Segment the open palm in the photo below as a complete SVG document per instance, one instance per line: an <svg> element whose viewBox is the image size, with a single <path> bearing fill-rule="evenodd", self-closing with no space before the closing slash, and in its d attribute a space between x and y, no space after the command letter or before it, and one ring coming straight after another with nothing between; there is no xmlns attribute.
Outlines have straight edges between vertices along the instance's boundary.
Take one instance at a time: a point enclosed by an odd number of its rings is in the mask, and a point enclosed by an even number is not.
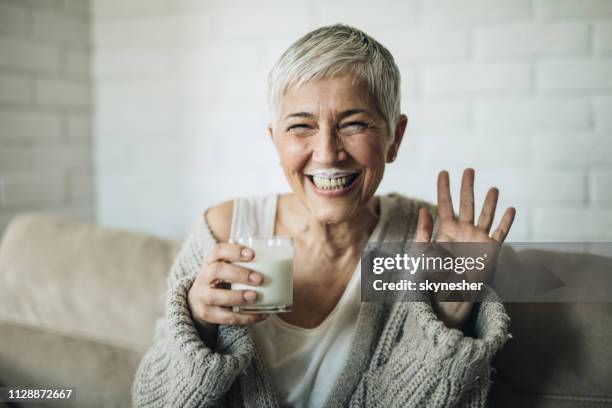
<svg viewBox="0 0 612 408"><path fill-rule="evenodd" d="M476 224L474 218L474 181L475 173L473 169L468 168L463 172L460 194L459 216L455 216L451 197L448 172L442 170L439 174L437 184L437 195L438 229L436 237L432 237L433 231L433 219L429 211L423 208L419 212L416 237L416 242L433 242L477 242L502 244L506 237L513 223L516 211L512 206L506 209L498 226L491 235L490 231L494 220L499 193L498 188L489 188L480 214ZM472 302L443 302L434 294L432 298L432 304L438 316L448 327L457 328L462 328L472 309ZM478 281L485 281L487 276L479 276Z"/></svg>

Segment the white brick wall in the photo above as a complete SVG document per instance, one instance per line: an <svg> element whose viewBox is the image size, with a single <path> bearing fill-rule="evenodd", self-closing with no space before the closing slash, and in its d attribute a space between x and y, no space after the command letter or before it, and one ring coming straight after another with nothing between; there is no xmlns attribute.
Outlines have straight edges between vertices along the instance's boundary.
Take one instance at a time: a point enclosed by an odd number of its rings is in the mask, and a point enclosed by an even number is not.
<svg viewBox="0 0 612 408"><path fill-rule="evenodd" d="M7 140L13 139L17 141L26 140L59 140L62 133L62 118L56 114L49 112L37 112L29 110L13 110L5 109L0 112L0 122L2 125L0 128L0 139Z"/></svg>
<svg viewBox="0 0 612 408"><path fill-rule="evenodd" d="M612 172L608 171L604 172L595 171L590 173L590 178L592 195L592 199L595 204L612 205L612 189L609 187L612 186Z"/></svg>
<svg viewBox="0 0 612 408"><path fill-rule="evenodd" d="M449 65L438 67L433 67L424 71L423 80L423 89L425 95L445 94L449 95L456 94L463 96L470 93L525 93L531 89L531 72L529 64L520 63L500 64L481 65L477 64Z"/></svg>
<svg viewBox="0 0 612 408"><path fill-rule="evenodd" d="M582 97L566 96L551 97L545 96L537 97L531 96L525 97L502 97L477 100L475 107L475 127L485 133L494 130L502 130L510 132L523 134L530 130L576 130L589 129L592 123L591 114L591 106L589 98Z"/></svg>
<svg viewBox="0 0 612 408"><path fill-rule="evenodd" d="M579 1L571 0L535 0L535 5L536 15L540 17L555 18L561 19L568 18L584 17L599 18L603 18L612 16L612 3L608 0L583 0Z"/></svg>
<svg viewBox="0 0 612 408"><path fill-rule="evenodd" d="M589 48L589 23L579 22L557 23L539 22L525 22L474 27L474 53L481 57L493 57L504 58L515 57L559 55L566 54L585 54Z"/></svg>
<svg viewBox="0 0 612 408"><path fill-rule="evenodd" d="M601 23L596 23L594 27L594 48L596 52L603 53L607 53L612 52L612 21L606 21Z"/></svg>
<svg viewBox="0 0 612 408"><path fill-rule="evenodd" d="M0 233L15 214L26 211L42 211L94 221L95 211L91 119L92 112L91 75L91 32L89 0L0 0Z"/></svg>
<svg viewBox="0 0 612 408"><path fill-rule="evenodd" d="M519 213L510 240L612 240L612 1L608 0L353 0L289 2L162 0L93 0L95 59L95 119L99 222L104 224L181 237L200 212L214 203L240 195L287 190L275 152L266 135L265 81L268 69L284 49L302 33L325 24L344 22L363 28L391 49L403 74L403 109L409 116L409 125L398 161L388 168L380 191L394 190L435 201L435 177L440 168L450 169L455 195L463 166L477 168L477 192L481 198L491 184L501 188L501 206L515 205ZM41 83L27 83L10 91L15 104L50 102L41 96ZM60 100L67 106L87 98L87 89L54 85L67 93ZM82 74L83 58L74 55L65 70ZM71 178L70 191L87 194L87 181ZM69 117L69 129L87 127L87 117ZM54 38L66 38L75 25L54 32ZM46 69L55 70L53 51L47 51ZM34 132L10 116L24 135ZM14 19L22 18L11 4ZM8 50L27 45L9 44Z"/></svg>
<svg viewBox="0 0 612 408"><path fill-rule="evenodd" d="M10 73L0 73L0 103L6 105L11 105L22 106L28 104L31 100L31 81L23 76Z"/></svg>
<svg viewBox="0 0 612 408"><path fill-rule="evenodd" d="M423 20L426 22L438 20L449 21L474 22L522 19L528 17L531 11L531 2L528 0L467 0L459 2L455 0L430 0L421 2L421 8L424 13Z"/></svg>
<svg viewBox="0 0 612 408"><path fill-rule="evenodd" d="M608 131L612 131L612 97L601 97L594 99L594 124L596 129L603 132Z"/></svg>
<svg viewBox="0 0 612 408"><path fill-rule="evenodd" d="M536 63L537 84L538 90L547 91L586 91L590 90L594 91L601 90L603 91L612 89L612 59L600 59L596 60L586 59L588 60L564 61L547 61Z"/></svg>
<svg viewBox="0 0 612 408"><path fill-rule="evenodd" d="M4 55L0 62L2 67L9 68L14 68L27 70L57 72L60 69L61 55L59 47L53 45L47 44L42 45L28 39L12 38L2 37L0 40L0 54Z"/></svg>

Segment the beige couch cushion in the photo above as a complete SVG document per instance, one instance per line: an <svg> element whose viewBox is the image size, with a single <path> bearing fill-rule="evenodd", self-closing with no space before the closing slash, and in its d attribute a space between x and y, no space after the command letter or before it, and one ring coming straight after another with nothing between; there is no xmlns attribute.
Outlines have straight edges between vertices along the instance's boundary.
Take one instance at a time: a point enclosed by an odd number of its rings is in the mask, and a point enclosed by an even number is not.
<svg viewBox="0 0 612 408"><path fill-rule="evenodd" d="M493 407L566 407L579 408L612 407L612 349L610 341L612 337L612 303L507 303L506 307L512 319L511 330L513 337L495 357L494 365L498 372L491 393Z"/></svg>
<svg viewBox="0 0 612 408"><path fill-rule="evenodd" d="M87 404L80 406L128 406L132 376L142 352L152 341L154 322L162 314L165 280L180 243L134 233L112 230L41 215L23 215L10 224L0 247L0 382L15 384L49 385L56 379L80 387ZM610 343L612 336L612 307L610 303L590 304L516 304L506 304L511 317L513 337L496 357L494 364L497 374L490 396L493 407L574 407L597 408L612 405L612 357ZM543 265L553 265L552 259Z"/></svg>
<svg viewBox="0 0 612 408"><path fill-rule="evenodd" d="M2 347L0 351L0 383L7 386L34 387L72 387L75 391L75 400L44 404L26 403L23 407L71 406L78 407L131 407L131 388L134 374L142 356L140 352L91 340L64 335L16 323L0 322L0 335Z"/></svg>
<svg viewBox="0 0 612 408"><path fill-rule="evenodd" d="M58 333L91 339L141 351L145 350L152 342L155 320L163 314L163 298L170 266L179 248L179 243L137 233L101 228L94 225L38 214L25 214L16 218L6 230L0 246L0 320L22 323L53 330Z"/></svg>
<svg viewBox="0 0 612 408"><path fill-rule="evenodd" d="M505 306L512 320L510 330L513 336L496 356L493 362L497 372L490 395L493 407L527 407L550 408L554 407L593 408L612 406L612 347L610 341L612 337L612 303L579 303L575 302L555 303L511 303L507 302ZM581 280L594 283L598 289L604 290L611 287L612 259L567 251L562 253L534 249L517 252L517 256L527 267L517 267L506 272L520 286L528 287L528 282L534 282L533 277L551 273L569 286ZM565 286L551 291L564 294Z"/></svg>

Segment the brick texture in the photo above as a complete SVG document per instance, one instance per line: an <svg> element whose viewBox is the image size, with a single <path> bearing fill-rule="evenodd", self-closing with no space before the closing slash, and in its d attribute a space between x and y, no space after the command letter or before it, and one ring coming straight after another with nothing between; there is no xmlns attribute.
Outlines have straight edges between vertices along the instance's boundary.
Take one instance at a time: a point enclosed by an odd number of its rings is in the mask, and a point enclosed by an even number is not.
<svg viewBox="0 0 612 408"><path fill-rule="evenodd" d="M501 188L500 206L516 205L519 215L509 240L612 239L611 217L610 191L612 123L612 2L608 0L386 0L376 3L365 0L287 2L214 2L151 0L94 0L92 5L95 88L94 93L97 172L80 176L71 171L67 185L67 197L92 196L88 180L97 180L99 222L107 225L136 229L181 238L194 218L209 205L240 195L287 190L274 148L266 134L267 115L265 97L266 73L282 51L304 32L325 24L344 22L361 27L390 48L403 74L402 108L410 118L398 161L387 168L380 192L393 190L435 201L435 174L444 167L450 170L455 193L464 166L477 168L477 193L481 199L491 184ZM32 103L44 110L55 105L72 111L62 119L62 132L69 132L63 143L76 143L86 149L91 121L85 112L91 92L76 83L68 87L63 78L47 75L13 88L2 103L18 105ZM71 37L80 25L72 20L83 13L74 9L69 17L58 17L58 10L42 10L31 15L40 25L33 35L40 36L46 24L66 23L48 32L53 41L66 41L58 57L53 47L35 58L15 59L15 68L0 75L15 75L17 69L54 72L60 69L76 81L87 72L87 47ZM27 127L10 113L8 117L25 138L38 138L35 126ZM13 24L0 31L1 36L14 35L21 27ZM31 46L27 41L5 45L7 50ZM10 3L10 12L18 21L21 10ZM16 155L23 155L22 146L12 145ZM49 123L56 137L57 124ZM62 159L53 160L54 169Z"/></svg>
<svg viewBox="0 0 612 408"><path fill-rule="evenodd" d="M92 52L90 36L92 32L89 0L32 1L0 0L0 233L16 214L28 211L48 212L94 221L95 211L92 142L92 95L91 70Z"/></svg>

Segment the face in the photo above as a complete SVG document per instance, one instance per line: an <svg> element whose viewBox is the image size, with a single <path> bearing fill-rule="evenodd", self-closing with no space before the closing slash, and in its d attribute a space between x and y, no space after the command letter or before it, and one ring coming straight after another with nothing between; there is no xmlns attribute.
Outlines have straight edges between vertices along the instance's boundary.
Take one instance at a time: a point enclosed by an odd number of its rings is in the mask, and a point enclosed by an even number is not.
<svg viewBox="0 0 612 408"><path fill-rule="evenodd" d="M365 84L355 80L351 74L322 79L287 89L276 123L270 125L269 132L280 156L282 168L289 183L296 196L320 222L335 223L349 220L371 200L383 176L385 164L394 160L402 138L407 119L402 115L397 126L391 131L378 109Z"/></svg>

